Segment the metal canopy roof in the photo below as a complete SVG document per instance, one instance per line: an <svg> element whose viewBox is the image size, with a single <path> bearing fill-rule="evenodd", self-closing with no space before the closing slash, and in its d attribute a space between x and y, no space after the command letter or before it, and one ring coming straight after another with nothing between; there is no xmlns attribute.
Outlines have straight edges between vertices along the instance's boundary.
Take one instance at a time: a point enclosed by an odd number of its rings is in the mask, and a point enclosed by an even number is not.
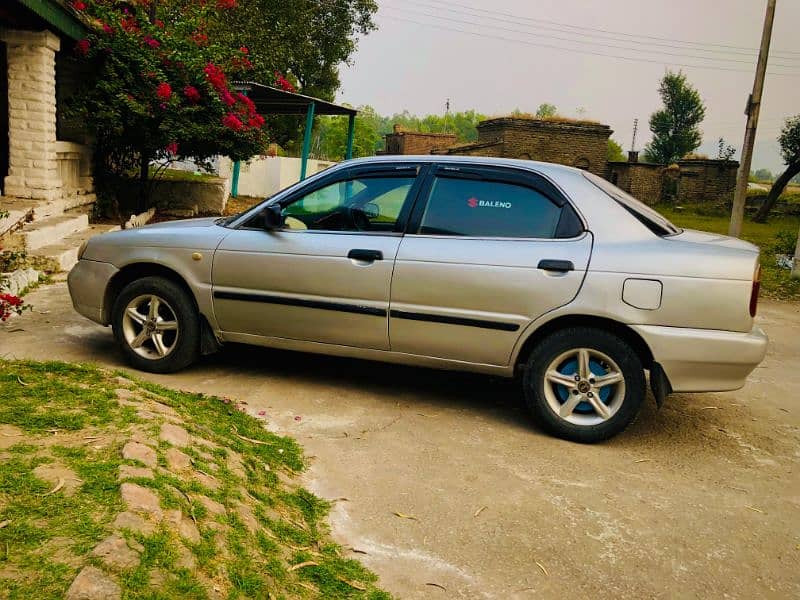
<svg viewBox="0 0 800 600"><path fill-rule="evenodd" d="M236 81L231 83L234 88L245 93L254 103L261 114L268 115L306 115L310 104L314 104L314 115L335 115L354 116L358 113L356 109L339 105L316 98L292 92L282 90L259 83L248 81Z"/></svg>

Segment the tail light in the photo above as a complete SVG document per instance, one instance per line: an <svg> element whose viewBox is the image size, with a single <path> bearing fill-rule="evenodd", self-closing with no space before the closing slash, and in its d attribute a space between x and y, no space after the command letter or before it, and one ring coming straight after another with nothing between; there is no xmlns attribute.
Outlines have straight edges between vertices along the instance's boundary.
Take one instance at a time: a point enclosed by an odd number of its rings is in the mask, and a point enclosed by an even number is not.
<svg viewBox="0 0 800 600"><path fill-rule="evenodd" d="M760 263L756 268L753 281L750 300L749 305L749 310L751 317L755 317L757 311L757 307L760 287L761 271Z"/></svg>

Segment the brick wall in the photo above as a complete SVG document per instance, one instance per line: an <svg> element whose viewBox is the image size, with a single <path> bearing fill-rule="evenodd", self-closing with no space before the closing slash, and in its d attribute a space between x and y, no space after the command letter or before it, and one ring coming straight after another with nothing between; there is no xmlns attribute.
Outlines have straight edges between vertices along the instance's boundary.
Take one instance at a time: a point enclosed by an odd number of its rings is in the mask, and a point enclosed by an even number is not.
<svg viewBox="0 0 800 600"><path fill-rule="evenodd" d="M736 184L736 177L739 164L735 161L730 161L703 159L686 159L677 161L680 171L680 178L678 186L678 201L682 203L701 203L705 202L720 203L728 203L732 201Z"/></svg>
<svg viewBox="0 0 800 600"><path fill-rule="evenodd" d="M661 201L681 204L702 203L731 203L734 194L738 162L706 159L686 159L677 162L677 166L672 168L650 163L628 162L609 162L606 178L644 203L653 204Z"/></svg>
<svg viewBox="0 0 800 600"><path fill-rule="evenodd" d="M644 203L652 205L658 203L662 197L663 174L664 166L655 164L632 162L608 162L608 171L605 176L610 181Z"/></svg>
<svg viewBox="0 0 800 600"><path fill-rule="evenodd" d="M427 133L411 131L405 131L396 124L392 133L385 135L385 154L398 155L421 155L430 154L435 150L439 150L447 148L456 144L457 138L456 134L434 133Z"/></svg>

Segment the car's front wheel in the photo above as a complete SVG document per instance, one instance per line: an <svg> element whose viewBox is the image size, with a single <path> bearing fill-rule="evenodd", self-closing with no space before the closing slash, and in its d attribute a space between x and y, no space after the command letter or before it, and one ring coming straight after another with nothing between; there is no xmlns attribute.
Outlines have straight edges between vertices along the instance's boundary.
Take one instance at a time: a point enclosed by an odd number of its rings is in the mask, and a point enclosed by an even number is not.
<svg viewBox="0 0 800 600"><path fill-rule="evenodd" d="M130 364L140 370L158 373L167 373L179 370L191 364L198 357L200 329L197 312L191 297L178 285L169 279L152 276L134 281L125 286L115 301L112 316L112 325L116 341Z"/></svg>
<svg viewBox="0 0 800 600"><path fill-rule="evenodd" d="M528 358L523 379L525 401L535 420L553 435L574 441L588 443L604 440L621 432L634 420L646 395L646 387L642 363L631 346L624 340L604 330L576 326L553 333L536 346Z"/></svg>

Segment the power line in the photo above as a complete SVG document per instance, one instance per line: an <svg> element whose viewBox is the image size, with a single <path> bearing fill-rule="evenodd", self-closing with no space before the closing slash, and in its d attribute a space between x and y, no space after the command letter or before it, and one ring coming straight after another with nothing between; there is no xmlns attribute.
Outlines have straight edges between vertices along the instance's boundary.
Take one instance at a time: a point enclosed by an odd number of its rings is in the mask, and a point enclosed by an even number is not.
<svg viewBox="0 0 800 600"><path fill-rule="evenodd" d="M603 47L613 49L624 50L676 57L720 62L752 65L755 60L744 60L729 58L721 58L677 53L661 50L652 50L592 41L586 41L545 34L536 33L537 37L551 39L564 42ZM472 21L467 21L450 17L445 17L412 8L399 8L392 6L386 6L385 8L403 13L411 13L444 21L480 27L486 26L496 30L525 35L531 35L532 31L528 31ZM800 64L794 65L777 64L773 63L771 66L790 68L799 68Z"/></svg>
<svg viewBox="0 0 800 600"><path fill-rule="evenodd" d="M702 65L633 57L591 51L548 44L539 43L477 32L433 23L427 23L388 14L382 15L389 19L442 30L466 34L477 37L521 44L536 47L546 48L581 54L605 57L634 62L641 62L662 65L668 64L672 66L710 70L744 73L750 73L750 70L707 65ZM772 76L800 77L800 73L768 72Z"/></svg>
<svg viewBox="0 0 800 600"><path fill-rule="evenodd" d="M474 12L487 13L491 15L502 15L514 18L516 23L520 20L549 24L581 31L595 32L626 37L694 45L700 47L715 47L731 51L740 50L747 51L749 55L756 57L758 48L713 43L709 42L700 42L656 36L615 31L606 29L585 27L544 19L524 16L508 12L484 9L449 0L431 0L436 3L460 7ZM793 56L800 57L800 51L788 50L774 51L771 55L794 60ZM424 4L416 0L406 0L413 3L423 5Z"/></svg>

